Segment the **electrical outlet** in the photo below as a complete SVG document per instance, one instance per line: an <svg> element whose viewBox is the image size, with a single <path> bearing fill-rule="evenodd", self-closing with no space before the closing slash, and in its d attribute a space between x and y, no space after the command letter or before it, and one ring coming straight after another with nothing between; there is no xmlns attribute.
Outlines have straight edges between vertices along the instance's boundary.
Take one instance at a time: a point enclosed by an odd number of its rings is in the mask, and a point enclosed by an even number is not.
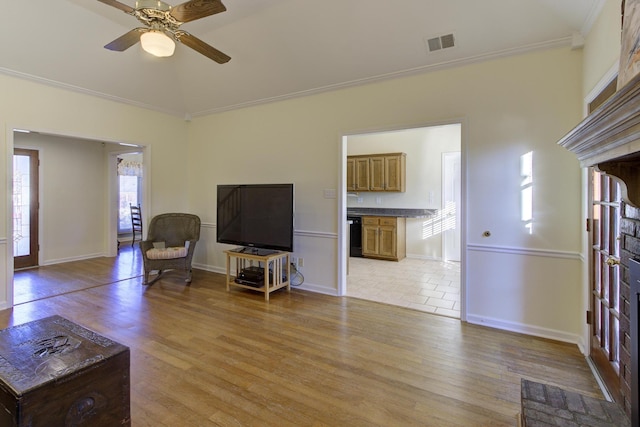
<svg viewBox="0 0 640 427"><path fill-rule="evenodd" d="M297 266L299 267L303 267L304 266L304 262L302 257L299 257L298 260Z"/></svg>
<svg viewBox="0 0 640 427"><path fill-rule="evenodd" d="M290 260L290 263L297 267L297 261L298 263L297 257L293 257L293 255Z"/></svg>

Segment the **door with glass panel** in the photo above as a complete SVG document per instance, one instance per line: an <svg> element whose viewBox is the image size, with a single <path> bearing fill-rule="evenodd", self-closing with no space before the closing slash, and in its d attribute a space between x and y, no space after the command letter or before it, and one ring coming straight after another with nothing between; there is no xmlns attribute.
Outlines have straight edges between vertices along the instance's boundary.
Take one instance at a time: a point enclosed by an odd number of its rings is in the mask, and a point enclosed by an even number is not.
<svg viewBox="0 0 640 427"><path fill-rule="evenodd" d="M38 265L38 212L39 208L38 181L38 151L15 148L13 159L13 192L12 196L13 212L12 217L13 241L14 269L33 267Z"/></svg>
<svg viewBox="0 0 640 427"><path fill-rule="evenodd" d="M619 402L619 349L620 339L619 335L620 315L619 298L620 264L620 238L621 194L619 184L612 178L590 168L590 183L591 213L590 224L591 254L590 264L591 268L590 304L591 346L590 356L611 394Z"/></svg>

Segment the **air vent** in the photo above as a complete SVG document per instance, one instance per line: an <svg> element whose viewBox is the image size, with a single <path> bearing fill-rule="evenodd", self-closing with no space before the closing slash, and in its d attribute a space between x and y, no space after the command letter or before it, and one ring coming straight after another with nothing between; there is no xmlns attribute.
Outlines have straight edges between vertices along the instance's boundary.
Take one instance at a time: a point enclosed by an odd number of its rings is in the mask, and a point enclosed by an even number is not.
<svg viewBox="0 0 640 427"><path fill-rule="evenodd" d="M455 47L455 41L454 34L452 33L432 38L426 39L426 42L429 52L433 52L454 47Z"/></svg>

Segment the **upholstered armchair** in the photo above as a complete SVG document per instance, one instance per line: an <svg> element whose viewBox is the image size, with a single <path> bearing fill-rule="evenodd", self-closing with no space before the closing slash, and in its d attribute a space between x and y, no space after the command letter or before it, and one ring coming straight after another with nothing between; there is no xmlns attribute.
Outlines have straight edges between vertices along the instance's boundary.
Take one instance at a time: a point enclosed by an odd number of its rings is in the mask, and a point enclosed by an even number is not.
<svg viewBox="0 0 640 427"><path fill-rule="evenodd" d="M157 270L158 274L154 281L158 279L164 270L180 269L185 271L187 283L191 283L192 275L192 260L196 244L199 239L201 221L197 215L182 213L165 213L153 217L148 226L147 239L141 242L139 246L142 252L144 271L144 285L150 284L149 275L151 271Z"/></svg>

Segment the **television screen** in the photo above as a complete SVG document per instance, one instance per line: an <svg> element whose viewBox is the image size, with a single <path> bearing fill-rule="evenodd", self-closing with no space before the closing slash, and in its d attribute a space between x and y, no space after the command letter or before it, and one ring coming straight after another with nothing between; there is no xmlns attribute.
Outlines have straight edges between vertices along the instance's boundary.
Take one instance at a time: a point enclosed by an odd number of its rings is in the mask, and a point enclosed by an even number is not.
<svg viewBox="0 0 640 427"><path fill-rule="evenodd" d="M217 185L217 241L221 243L233 244L249 247L293 252L293 244L294 198L293 184L246 184L242 185Z"/></svg>

